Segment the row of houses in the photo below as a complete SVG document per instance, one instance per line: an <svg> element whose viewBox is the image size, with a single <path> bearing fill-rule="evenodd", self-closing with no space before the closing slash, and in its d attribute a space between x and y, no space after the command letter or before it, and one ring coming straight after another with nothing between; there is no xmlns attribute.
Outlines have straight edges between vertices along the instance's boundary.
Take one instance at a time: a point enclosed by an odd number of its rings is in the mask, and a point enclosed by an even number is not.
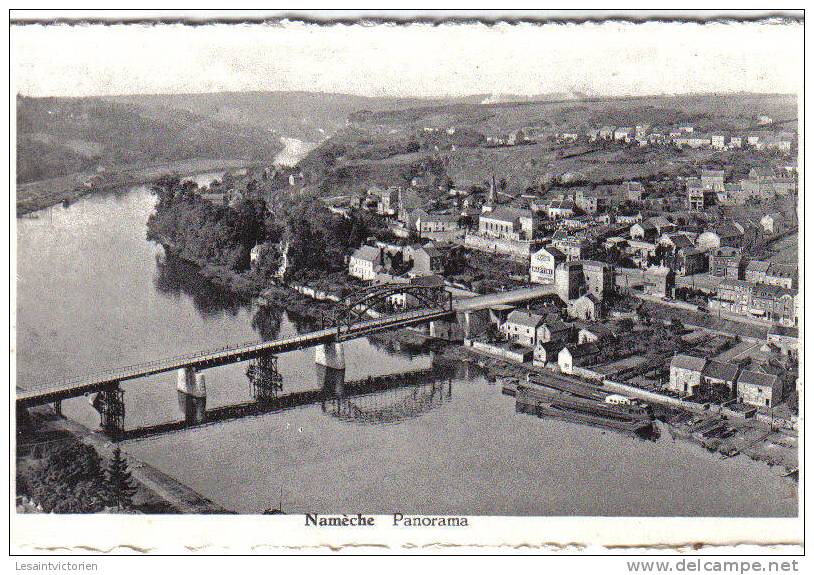
<svg viewBox="0 0 814 575"><path fill-rule="evenodd" d="M364 245L354 251L348 258L348 275L364 281L375 281L379 275L388 271L387 261L398 254L403 262L409 265L409 272L415 275L442 274L444 270L444 257L441 251L431 243L403 246L380 243L376 245Z"/></svg>
<svg viewBox="0 0 814 575"><path fill-rule="evenodd" d="M747 179L741 180L737 183L725 183L723 170L702 170L699 178L690 178L686 180L685 185L689 210L702 211L716 204L725 205L742 205L751 200L763 201L771 199L777 196L785 196L797 192L797 179L791 174L777 172L769 168L752 168Z"/></svg>
<svg viewBox="0 0 814 575"><path fill-rule="evenodd" d="M710 310L714 312L719 310L742 316L767 320L785 326L796 326L799 320L798 307L798 291L774 285L758 284L742 280L726 278L718 286L715 295L709 299Z"/></svg>
<svg viewBox="0 0 814 575"><path fill-rule="evenodd" d="M694 396L705 386L722 386L729 390L732 397L745 404L760 407L774 407L783 401L784 387L782 379L777 375L749 369L742 369L740 364L716 361L684 354L677 354L672 359L670 365L670 378L668 388L672 391L686 397Z"/></svg>
<svg viewBox="0 0 814 575"><path fill-rule="evenodd" d="M709 148L721 150L742 148L748 146L758 150L776 151L786 154L791 152L796 136L791 133L762 130L754 130L744 134L734 134L721 132L707 133L699 133L691 124L683 124L676 127L653 127L648 124L639 124L635 126L613 126L609 125L589 129L583 134L573 130L566 130L557 134L558 140L564 142L577 142L583 137L590 142L602 140L637 144L641 146L654 145L672 145L691 148Z"/></svg>

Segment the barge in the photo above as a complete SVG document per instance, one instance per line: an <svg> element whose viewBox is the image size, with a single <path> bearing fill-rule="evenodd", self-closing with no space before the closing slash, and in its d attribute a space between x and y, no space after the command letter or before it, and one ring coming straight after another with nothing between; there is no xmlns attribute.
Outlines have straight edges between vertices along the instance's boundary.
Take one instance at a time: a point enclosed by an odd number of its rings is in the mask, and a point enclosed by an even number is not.
<svg viewBox="0 0 814 575"><path fill-rule="evenodd" d="M639 405L633 404L614 404L596 400L582 398L560 391L533 388L517 384L515 392L517 412L557 418L598 427L611 429L639 435L645 435L653 431L652 420L646 410Z"/></svg>

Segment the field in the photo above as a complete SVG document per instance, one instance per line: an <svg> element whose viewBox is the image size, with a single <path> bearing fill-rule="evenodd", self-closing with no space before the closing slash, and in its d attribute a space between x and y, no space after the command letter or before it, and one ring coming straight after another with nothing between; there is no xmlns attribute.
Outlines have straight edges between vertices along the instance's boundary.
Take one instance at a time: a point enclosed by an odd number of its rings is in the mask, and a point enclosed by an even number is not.
<svg viewBox="0 0 814 575"><path fill-rule="evenodd" d="M564 145L555 141L555 135L563 130L582 132L589 127L650 123L656 125L674 125L681 122L692 122L698 131L751 129L755 110L770 110L779 121L796 117L795 99L785 96L743 95L728 97L708 96L655 97L582 101L528 102L504 104L460 104L352 114L348 125L310 153L299 166L308 179L325 193L354 193L372 185L409 185L414 176L423 176L429 188L451 184L458 188L483 187L494 175L507 192L516 194L548 187L553 182L568 180L596 185L618 183L632 179L658 179L669 176L697 174L701 167L708 165L728 166L733 176L746 177L743 166L750 165L742 152L720 152L713 150L679 150L675 148L613 144L580 144ZM533 143L497 147L488 145L487 138L504 138L519 128L533 133Z"/></svg>

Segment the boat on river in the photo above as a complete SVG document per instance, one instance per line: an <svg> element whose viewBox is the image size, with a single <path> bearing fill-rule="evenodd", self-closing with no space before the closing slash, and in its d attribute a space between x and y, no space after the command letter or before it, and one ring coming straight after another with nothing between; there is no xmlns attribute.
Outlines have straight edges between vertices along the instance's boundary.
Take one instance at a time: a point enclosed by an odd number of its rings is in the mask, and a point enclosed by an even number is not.
<svg viewBox="0 0 814 575"><path fill-rule="evenodd" d="M578 397L565 392L540 388L533 388L518 384L516 391L516 408L518 412L558 418L579 423L631 433L638 435L644 435L652 431L652 420L646 410L635 404L617 404Z"/></svg>

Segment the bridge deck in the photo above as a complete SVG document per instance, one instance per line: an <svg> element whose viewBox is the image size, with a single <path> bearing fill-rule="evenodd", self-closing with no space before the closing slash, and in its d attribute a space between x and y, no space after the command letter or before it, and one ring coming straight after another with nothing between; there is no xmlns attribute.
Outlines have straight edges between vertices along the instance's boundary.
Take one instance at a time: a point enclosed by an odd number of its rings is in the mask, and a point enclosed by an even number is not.
<svg viewBox="0 0 814 575"><path fill-rule="evenodd" d="M345 340L361 337L379 331L423 323L438 319L445 319L457 312L486 308L494 305L520 303L556 293L553 285L526 288L505 292L472 297L455 301L453 310L421 309L359 322L349 330L341 332L338 338L336 328L325 329L289 338L265 342L252 342L210 350L196 352L104 371L62 381L58 383L23 389L18 389L16 399L18 407L27 407L49 403L109 388L121 382L189 367L194 368L208 368L251 359L264 354L275 354L310 347L336 339Z"/></svg>
<svg viewBox="0 0 814 575"><path fill-rule="evenodd" d="M16 400L18 407L28 407L49 403L106 389L121 382L189 367L194 368L208 368L251 359L264 354L274 354L306 348L337 339L336 327L287 338L265 342L253 342L211 350L201 351L104 371L63 381L57 384L18 390ZM349 330L340 333L339 340L352 339L383 330L413 325L439 319L445 319L456 312L449 310L433 310L421 309L359 322Z"/></svg>

